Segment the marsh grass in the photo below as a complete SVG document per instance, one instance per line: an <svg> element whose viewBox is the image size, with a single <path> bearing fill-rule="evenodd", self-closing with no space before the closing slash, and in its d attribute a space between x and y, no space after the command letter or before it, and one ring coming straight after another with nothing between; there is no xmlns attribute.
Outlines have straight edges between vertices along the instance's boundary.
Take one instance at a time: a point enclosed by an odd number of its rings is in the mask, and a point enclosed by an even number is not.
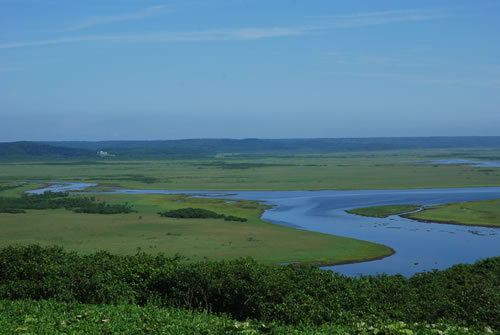
<svg viewBox="0 0 500 335"><path fill-rule="evenodd" d="M0 166L0 175L5 180L32 183L43 181L75 181L107 184L111 187L183 190L290 190L385 189L494 186L500 186L500 169L485 169L462 165L431 165L418 163L417 161L446 157L461 158L474 156L478 159L496 157L499 153L493 150L483 152L476 150L416 150L412 151L399 151L314 154L220 154L215 157L168 160L104 160L83 165L82 161L73 161L3 162Z"/></svg>

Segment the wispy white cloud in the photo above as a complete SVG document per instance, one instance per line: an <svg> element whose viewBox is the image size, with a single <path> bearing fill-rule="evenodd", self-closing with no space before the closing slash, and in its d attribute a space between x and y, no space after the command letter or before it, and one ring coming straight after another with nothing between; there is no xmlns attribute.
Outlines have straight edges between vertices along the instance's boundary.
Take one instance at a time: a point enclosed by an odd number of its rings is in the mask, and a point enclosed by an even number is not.
<svg viewBox="0 0 500 335"><path fill-rule="evenodd" d="M384 11L314 17L326 19L328 21L313 25L282 27L268 27L258 28L252 27L203 30L182 32L154 32L141 34L77 36L39 40L35 41L0 43L0 49L6 49L63 44L90 41L122 41L151 42L198 41L221 40L252 40L290 36L304 35L315 31L363 26L396 22L429 20L448 17L447 13L439 9L411 9L396 11ZM71 27L67 31L74 31L101 24L115 22L141 19L162 14L170 9L166 6L157 6L144 9L138 12L105 16L97 16L91 17Z"/></svg>
<svg viewBox="0 0 500 335"><path fill-rule="evenodd" d="M489 80L474 78L454 78L438 77L430 75L420 75L400 73L382 72L326 72L326 74L334 76L347 76L365 78L393 79L408 83L417 84L443 86L466 86L492 88L500 88L500 80L492 79L494 80Z"/></svg>
<svg viewBox="0 0 500 335"><path fill-rule="evenodd" d="M459 85L464 83L463 81L455 79L441 78L421 78L414 80L417 83L425 84L438 85Z"/></svg>
<svg viewBox="0 0 500 335"><path fill-rule="evenodd" d="M0 44L0 49L9 49L27 47L42 46L64 44L77 42L90 41L98 41L115 40L119 38L116 36L79 36L81 37L76 37L60 38L43 40L23 42L12 42L8 43Z"/></svg>
<svg viewBox="0 0 500 335"><path fill-rule="evenodd" d="M17 72L22 70L23 69L11 67L0 67L0 73Z"/></svg>
<svg viewBox="0 0 500 335"><path fill-rule="evenodd" d="M339 76L346 76L363 77L384 78L399 78L403 75L396 73L386 73L366 72L327 72L328 75Z"/></svg>
<svg viewBox="0 0 500 335"><path fill-rule="evenodd" d="M496 88L496 89L500 88L500 80L476 79L459 79L437 78L430 77L428 78L419 78L414 80L415 83L432 85L447 86L453 86L457 85L462 86L467 86L489 88Z"/></svg>
<svg viewBox="0 0 500 335"><path fill-rule="evenodd" d="M67 28L62 31L74 31L79 30L98 25L111 23L118 22L138 20L144 19L160 15L170 11L169 7L165 5L159 5L161 6L156 6L145 8L135 12L114 14L102 16L92 16L82 20Z"/></svg>
<svg viewBox="0 0 500 335"><path fill-rule="evenodd" d="M402 62L400 58L390 56L380 55L354 55L348 52L336 52L327 52L326 55L334 58L337 64L353 64L376 65L394 65Z"/></svg>
<svg viewBox="0 0 500 335"><path fill-rule="evenodd" d="M282 28L278 27L258 28L245 28L223 29L199 31L187 32L169 33L149 34L142 36L146 39L161 41L192 41L215 40L254 40L267 38L302 35L320 28L312 26L304 26L302 27L286 27Z"/></svg>
<svg viewBox="0 0 500 335"><path fill-rule="evenodd" d="M25 47L43 46L63 44L91 41L123 41L146 42L164 42L187 41L235 40L254 40L266 38L300 35L319 28L311 26L305 26L303 27L281 28L274 27L268 28L244 28L181 32L162 32L138 34L118 35L105 35L81 36L51 39L33 41L4 43L0 45L0 49L9 49Z"/></svg>
<svg viewBox="0 0 500 335"><path fill-rule="evenodd" d="M310 18L326 20L326 24L338 28L352 28L373 25L378 25L392 23L433 20L445 18L450 16L449 12L442 9L408 9L406 10L395 10L381 11L365 12L349 14L344 14L321 16L315 16Z"/></svg>
<svg viewBox="0 0 500 335"><path fill-rule="evenodd" d="M342 54L336 51L330 51L325 53L327 54L325 55L332 56L336 57Z"/></svg>
<svg viewBox="0 0 500 335"><path fill-rule="evenodd" d="M416 14L420 15L426 13L426 14L431 13L441 12L444 10L435 8L431 9L417 9L413 8L415 9L395 10L378 11L366 12L362 12L346 14L340 14L317 16L310 16L317 18L349 18L372 17L378 17L399 16L412 15Z"/></svg>

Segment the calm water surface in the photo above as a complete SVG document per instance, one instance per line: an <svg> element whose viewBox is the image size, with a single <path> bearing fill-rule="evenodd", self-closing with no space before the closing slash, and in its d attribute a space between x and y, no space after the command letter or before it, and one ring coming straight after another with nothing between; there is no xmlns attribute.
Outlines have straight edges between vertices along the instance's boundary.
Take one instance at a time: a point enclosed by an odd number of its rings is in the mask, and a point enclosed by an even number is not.
<svg viewBox="0 0 500 335"><path fill-rule="evenodd" d="M221 197L232 199L259 200L276 207L263 213L263 219L270 222L308 230L349 237L380 243L389 246L397 253L381 260L323 268L349 275L386 273L391 274L400 273L408 277L417 272L446 268L458 263L472 263L479 259L500 255L500 228L475 227L432 223L424 223L393 216L384 219L364 217L346 213L345 209L392 204L417 204L426 206L447 203L500 198L500 187L488 188L461 188L439 189L401 190L316 191L271 191L217 192L144 190L118 189L113 193L150 194L192 194L196 196ZM72 189L71 184L63 185L65 191ZM85 188L85 184L77 184L79 190ZM56 186L52 186L51 191L60 191ZM42 192L46 189L35 191Z"/></svg>
<svg viewBox="0 0 500 335"><path fill-rule="evenodd" d="M419 162L427 164L448 165L467 165L479 167L487 167L500 168L500 162L498 161L476 161L457 159L439 159L441 160L419 161Z"/></svg>

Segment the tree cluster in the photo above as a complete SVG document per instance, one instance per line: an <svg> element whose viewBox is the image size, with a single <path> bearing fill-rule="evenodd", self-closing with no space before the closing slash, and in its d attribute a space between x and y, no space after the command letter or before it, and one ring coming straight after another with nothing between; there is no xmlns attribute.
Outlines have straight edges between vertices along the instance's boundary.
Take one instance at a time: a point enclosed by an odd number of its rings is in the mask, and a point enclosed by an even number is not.
<svg viewBox="0 0 500 335"><path fill-rule="evenodd" d="M183 218L199 218L206 219L208 218L223 219L227 221L233 221L246 222L248 219L244 218L231 215L220 214L213 211L199 208L194 208L188 207L190 208L184 208L162 212L157 213L162 217Z"/></svg>

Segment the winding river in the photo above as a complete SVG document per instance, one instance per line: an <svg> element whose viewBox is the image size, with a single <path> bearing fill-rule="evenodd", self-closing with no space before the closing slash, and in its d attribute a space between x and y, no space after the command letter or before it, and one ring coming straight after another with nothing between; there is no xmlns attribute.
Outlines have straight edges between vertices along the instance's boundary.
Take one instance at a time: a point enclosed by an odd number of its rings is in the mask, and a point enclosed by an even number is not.
<svg viewBox="0 0 500 335"><path fill-rule="evenodd" d="M418 272L447 268L458 263L472 263L480 259L500 255L500 228L493 228L419 222L395 216L383 219L364 217L346 213L345 209L392 204L417 204L426 206L446 203L493 199L500 198L500 187L390 190L322 191L248 191L228 192L145 190L117 189L113 193L154 194L191 194L204 197L224 197L230 199L258 200L275 206L263 214L263 219L270 222L318 232L350 237L388 245L396 251L394 255L380 260L327 267L322 268L347 275L372 274L382 273L393 274L401 273L406 277ZM48 190L57 191L82 190L93 184L75 183L62 183L31 192L40 193Z"/></svg>

